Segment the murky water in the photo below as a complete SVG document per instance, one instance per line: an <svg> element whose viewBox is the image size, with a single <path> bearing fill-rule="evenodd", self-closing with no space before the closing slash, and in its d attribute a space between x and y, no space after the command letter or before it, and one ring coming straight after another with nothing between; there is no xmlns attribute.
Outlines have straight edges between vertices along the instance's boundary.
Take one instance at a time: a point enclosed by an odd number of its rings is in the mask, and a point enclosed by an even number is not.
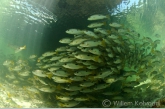
<svg viewBox="0 0 165 109"><path fill-rule="evenodd" d="M165 39L164 41L165 15L164 10L165 0L114 0L96 1L90 0L86 1L64 0L51 0L48 2L41 0L0 0L0 7L0 78L0 100L0 108L9 107L20 108L55 107L100 107L98 108L106 107L163 107L164 91L164 72L165 68L164 63L165 48L164 47ZM88 18L93 15L96 15L91 22ZM98 14L102 14L103 18L99 18ZM92 22L93 24L89 26Z"/></svg>

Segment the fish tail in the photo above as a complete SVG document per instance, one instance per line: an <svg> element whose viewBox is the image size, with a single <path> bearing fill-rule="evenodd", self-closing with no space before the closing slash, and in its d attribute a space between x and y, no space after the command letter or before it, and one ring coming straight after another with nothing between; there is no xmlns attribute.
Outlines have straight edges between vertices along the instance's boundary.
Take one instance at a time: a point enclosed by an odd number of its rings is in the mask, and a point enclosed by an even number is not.
<svg viewBox="0 0 165 109"><path fill-rule="evenodd" d="M57 90L61 90L61 86L59 84L56 88Z"/></svg>
<svg viewBox="0 0 165 109"><path fill-rule="evenodd" d="M111 34L111 31L109 30L106 31L108 32L106 33Z"/></svg>
<svg viewBox="0 0 165 109"><path fill-rule="evenodd" d="M58 51L55 51L55 54L58 54Z"/></svg>
<svg viewBox="0 0 165 109"><path fill-rule="evenodd" d="M7 93L8 97L11 98L13 96L9 93Z"/></svg>
<svg viewBox="0 0 165 109"><path fill-rule="evenodd" d="M94 59L94 61L98 62L99 56L95 56Z"/></svg>
<svg viewBox="0 0 165 109"><path fill-rule="evenodd" d="M103 21L103 25L106 25L108 23L104 22Z"/></svg>
<svg viewBox="0 0 165 109"><path fill-rule="evenodd" d="M60 99L59 98L56 94L56 99Z"/></svg>
<svg viewBox="0 0 165 109"><path fill-rule="evenodd" d="M22 49L26 49L26 45L22 47L24 48Z"/></svg>
<svg viewBox="0 0 165 109"><path fill-rule="evenodd" d="M14 65L14 61L11 61L12 65Z"/></svg>
<svg viewBox="0 0 165 109"><path fill-rule="evenodd" d="M53 74L47 74L47 76L50 80L52 78Z"/></svg>
<svg viewBox="0 0 165 109"><path fill-rule="evenodd" d="M12 71L14 69L11 67L9 67L9 71Z"/></svg>
<svg viewBox="0 0 165 109"><path fill-rule="evenodd" d="M91 73L92 75L96 74L96 71L92 71Z"/></svg>
<svg viewBox="0 0 165 109"><path fill-rule="evenodd" d="M101 46L105 47L106 45L104 40L101 41Z"/></svg>
<svg viewBox="0 0 165 109"><path fill-rule="evenodd" d="M124 27L124 24L122 24L121 27Z"/></svg>
<svg viewBox="0 0 165 109"><path fill-rule="evenodd" d="M26 86L23 86L23 89L26 90L27 89Z"/></svg>
<svg viewBox="0 0 165 109"><path fill-rule="evenodd" d="M94 76L92 76L91 75L90 80L94 82L95 80Z"/></svg>
<svg viewBox="0 0 165 109"><path fill-rule="evenodd" d="M110 15L106 15L107 19L110 19Z"/></svg>
<svg viewBox="0 0 165 109"><path fill-rule="evenodd" d="M154 55L155 52L154 48L153 47L151 51Z"/></svg>
<svg viewBox="0 0 165 109"><path fill-rule="evenodd" d="M72 83L72 80L68 80L69 83Z"/></svg>

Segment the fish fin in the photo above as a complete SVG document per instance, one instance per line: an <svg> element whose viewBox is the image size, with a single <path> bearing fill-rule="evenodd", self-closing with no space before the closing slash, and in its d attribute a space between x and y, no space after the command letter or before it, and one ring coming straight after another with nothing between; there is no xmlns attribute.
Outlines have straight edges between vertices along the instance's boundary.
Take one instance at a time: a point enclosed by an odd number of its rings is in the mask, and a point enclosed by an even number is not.
<svg viewBox="0 0 165 109"><path fill-rule="evenodd" d="M34 79L36 79L38 81L39 78L38 77L34 75Z"/></svg>
<svg viewBox="0 0 165 109"><path fill-rule="evenodd" d="M120 36L117 37L121 40L122 40L122 37Z"/></svg>
<svg viewBox="0 0 165 109"><path fill-rule="evenodd" d="M92 100L97 100L97 99L90 95L87 95L88 98Z"/></svg>
<svg viewBox="0 0 165 109"><path fill-rule="evenodd" d="M140 82L140 78L139 78L135 80L137 81L135 82Z"/></svg>
<svg viewBox="0 0 165 109"><path fill-rule="evenodd" d="M67 72L72 75L74 74L74 70L72 69L66 69Z"/></svg>
<svg viewBox="0 0 165 109"><path fill-rule="evenodd" d="M60 106L61 107L65 107L65 105L61 103Z"/></svg>
<svg viewBox="0 0 165 109"><path fill-rule="evenodd" d="M86 29L81 30L84 32L85 31L89 31Z"/></svg>
<svg viewBox="0 0 165 109"><path fill-rule="evenodd" d="M130 29L127 28L127 32L131 32Z"/></svg>
<svg viewBox="0 0 165 109"><path fill-rule="evenodd" d="M23 106L19 105L15 107L19 108L23 108Z"/></svg>
<svg viewBox="0 0 165 109"><path fill-rule="evenodd" d="M27 89L26 86L23 86L23 89L26 90Z"/></svg>
<svg viewBox="0 0 165 109"><path fill-rule="evenodd" d="M69 93L65 92L63 93L67 96L69 96Z"/></svg>
<svg viewBox="0 0 165 109"><path fill-rule="evenodd" d="M82 69L86 69L86 66L82 66Z"/></svg>
<svg viewBox="0 0 165 109"><path fill-rule="evenodd" d="M151 65L151 61L149 61L148 64L149 67Z"/></svg>
<svg viewBox="0 0 165 109"><path fill-rule="evenodd" d="M124 45L124 42L122 40L121 45L125 46Z"/></svg>

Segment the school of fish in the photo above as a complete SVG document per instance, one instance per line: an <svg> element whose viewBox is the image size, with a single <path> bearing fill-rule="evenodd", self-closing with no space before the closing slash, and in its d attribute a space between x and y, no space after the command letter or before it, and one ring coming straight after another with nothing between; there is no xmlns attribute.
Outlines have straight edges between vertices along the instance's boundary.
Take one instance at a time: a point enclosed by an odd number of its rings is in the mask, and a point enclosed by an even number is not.
<svg viewBox="0 0 165 109"><path fill-rule="evenodd" d="M33 92L39 96L43 93L47 94L51 100L52 104L56 104L57 107L91 107L89 108L98 107L103 107L102 101L108 98L111 101L119 100L128 101L147 100L154 101L162 97L160 93L154 93L160 90L162 94L164 90L164 76L163 71L164 67L159 67L165 62L163 54L157 49L158 44L160 44L160 39L153 40L149 37L142 36L138 33L133 30L126 28L121 24L114 22L108 24L109 16L98 14L89 16L87 20L91 21L91 24L88 25L86 30L82 30L73 28L66 30L67 35L72 33L73 37L62 38L59 42L66 45L58 48L54 51L50 51L46 52L36 59L37 55L32 55L28 58L31 60L36 60L36 68L31 68L25 61L21 60L14 62L10 60L6 60L3 64L11 72L5 77L16 81L15 82L25 81L30 83L31 86L25 86L25 89ZM112 105L109 107L117 107ZM151 107L146 105L143 107Z"/></svg>

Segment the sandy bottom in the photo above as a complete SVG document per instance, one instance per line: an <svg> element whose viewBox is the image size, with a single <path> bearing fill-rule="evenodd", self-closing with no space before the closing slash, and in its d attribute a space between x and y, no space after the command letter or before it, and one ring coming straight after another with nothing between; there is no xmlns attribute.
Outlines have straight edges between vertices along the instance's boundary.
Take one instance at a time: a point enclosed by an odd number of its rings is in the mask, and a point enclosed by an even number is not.
<svg viewBox="0 0 165 109"><path fill-rule="evenodd" d="M0 108L37 108L48 107L43 105L44 103L37 95L31 92L26 91L25 89L9 83L7 82L5 83L0 83Z"/></svg>

